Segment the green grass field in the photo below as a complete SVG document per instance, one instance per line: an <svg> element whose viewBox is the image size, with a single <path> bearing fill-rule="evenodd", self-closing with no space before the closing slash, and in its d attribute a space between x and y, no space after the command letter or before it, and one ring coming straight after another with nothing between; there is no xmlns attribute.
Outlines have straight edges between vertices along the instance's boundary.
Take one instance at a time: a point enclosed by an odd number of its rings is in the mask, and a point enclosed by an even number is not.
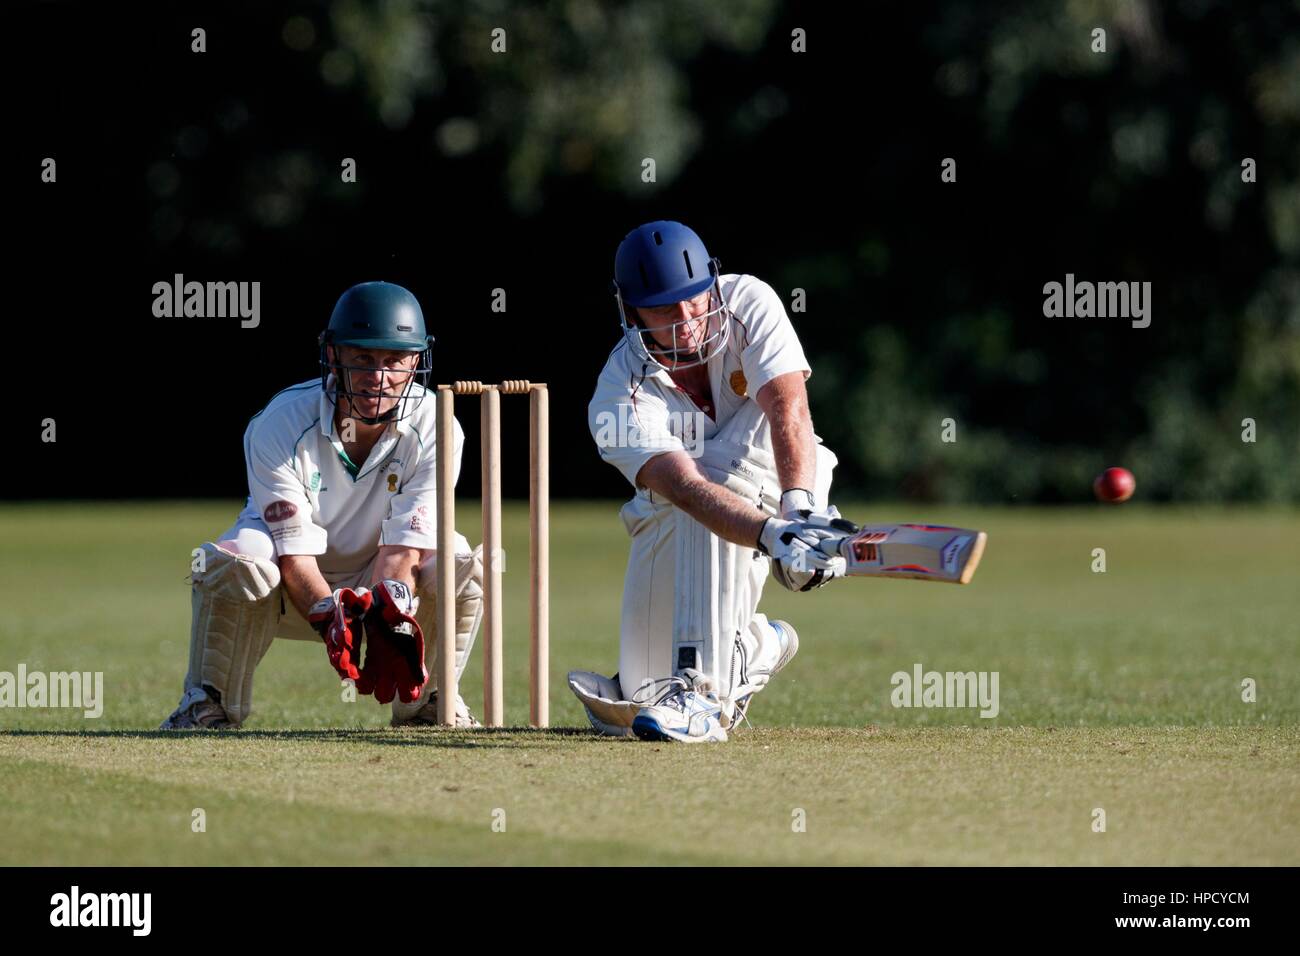
<svg viewBox="0 0 1300 956"><path fill-rule="evenodd" d="M89 721L77 710L0 708L0 864L628 863L951 864L1300 864L1300 518L1296 511L1147 508L1009 509L842 507L857 520L921 519L985 528L991 542L974 584L964 588L909 581L846 581L807 595L791 595L770 582L762 609L799 627L801 653L751 707L752 724L722 747L687 747L595 738L563 680L568 668L613 672L626 541L614 503L556 505L552 512L552 732L389 730L386 709L369 698L346 704L320 646L278 640L257 673L254 713L242 732L164 735L153 730L179 698L188 644L190 549L229 525L238 504L110 504L0 505L0 671L103 671L104 716ZM521 726L527 719L527 552L524 510L512 504L505 515L507 720ZM894 709L889 675L918 663L927 670L999 672L1000 714L983 720L974 709ZM481 657L476 649L463 689L481 713ZM460 502L461 528L476 541L477 502ZM1092 572L1094 548L1106 549L1107 573ZM1094 808L1106 811L1106 832L1093 832ZM1246 678L1256 681L1257 701L1241 700ZM199 807L207 828L191 829Z"/></svg>

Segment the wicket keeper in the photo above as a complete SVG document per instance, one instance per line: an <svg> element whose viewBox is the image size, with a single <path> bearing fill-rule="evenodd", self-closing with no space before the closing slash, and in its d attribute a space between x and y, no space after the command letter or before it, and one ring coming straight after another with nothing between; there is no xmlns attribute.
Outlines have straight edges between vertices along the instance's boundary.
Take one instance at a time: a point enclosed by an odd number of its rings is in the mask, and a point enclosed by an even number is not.
<svg viewBox="0 0 1300 956"><path fill-rule="evenodd" d="M192 622L189 661L181 702L160 729L214 729L240 726L251 711L254 672L275 637L324 642L331 665L360 692L392 705L393 726L437 722L435 614L436 553L436 406L428 386L432 342L417 298L399 285L368 281L345 291L319 338L321 377L283 389L249 422L243 440L250 496L231 528L202 545L192 573ZM481 553L456 534L456 671L463 672L483 613ZM456 726L479 726L459 695L455 705ZM459 474L464 433L454 420L455 474Z"/></svg>

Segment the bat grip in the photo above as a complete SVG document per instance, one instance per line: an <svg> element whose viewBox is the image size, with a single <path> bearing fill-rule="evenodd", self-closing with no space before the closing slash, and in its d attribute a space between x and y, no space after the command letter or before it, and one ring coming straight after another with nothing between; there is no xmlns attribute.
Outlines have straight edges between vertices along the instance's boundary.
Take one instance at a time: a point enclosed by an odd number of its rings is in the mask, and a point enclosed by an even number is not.
<svg viewBox="0 0 1300 956"><path fill-rule="evenodd" d="M843 557L848 557L844 553L844 546L851 538L847 535L825 538L818 541L817 546L817 550L828 556L834 557L838 556Z"/></svg>

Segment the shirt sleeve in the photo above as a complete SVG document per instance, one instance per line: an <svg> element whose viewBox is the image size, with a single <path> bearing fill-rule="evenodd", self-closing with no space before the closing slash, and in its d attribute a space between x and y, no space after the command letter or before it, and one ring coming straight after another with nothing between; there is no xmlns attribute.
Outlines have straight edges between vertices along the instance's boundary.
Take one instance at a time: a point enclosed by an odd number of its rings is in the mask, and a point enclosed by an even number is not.
<svg viewBox="0 0 1300 956"><path fill-rule="evenodd" d="M639 386L635 378L619 380L617 371L608 368L601 376L588 410L589 428L602 459L617 468L636 489L636 475L648 461L667 452L686 450L680 436L673 433L666 403Z"/></svg>
<svg viewBox="0 0 1300 956"><path fill-rule="evenodd" d="M744 327L744 339L741 352L741 364L751 397L756 395L763 386L778 376L799 370L810 376L811 370L797 335L780 298L770 285L753 277L744 277L736 292L736 301L731 303L734 312L741 317Z"/></svg>
<svg viewBox="0 0 1300 956"><path fill-rule="evenodd" d="M313 521L312 508L294 459L296 438L276 434L271 424L254 422L246 430L244 444L251 503L266 524L278 555L321 555L327 551L327 532Z"/></svg>
<svg viewBox="0 0 1300 956"><path fill-rule="evenodd" d="M382 521L379 544L433 550L437 549L437 519L436 496L437 478L436 433L425 437L415 430L416 443L420 450L418 461L412 475L403 481L400 491L392 497L388 516ZM462 460L464 437L460 423L453 418L453 483L458 481Z"/></svg>

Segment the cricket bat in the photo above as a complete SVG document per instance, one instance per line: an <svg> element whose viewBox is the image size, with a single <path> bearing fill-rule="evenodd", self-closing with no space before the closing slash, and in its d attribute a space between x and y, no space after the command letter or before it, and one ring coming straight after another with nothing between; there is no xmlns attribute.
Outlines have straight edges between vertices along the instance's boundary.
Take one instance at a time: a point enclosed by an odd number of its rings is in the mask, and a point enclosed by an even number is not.
<svg viewBox="0 0 1300 956"><path fill-rule="evenodd" d="M820 546L823 551L844 557L847 563L847 575L915 579L968 584L975 573L986 545L987 534L981 531L925 524L865 525L847 536L825 540Z"/></svg>

